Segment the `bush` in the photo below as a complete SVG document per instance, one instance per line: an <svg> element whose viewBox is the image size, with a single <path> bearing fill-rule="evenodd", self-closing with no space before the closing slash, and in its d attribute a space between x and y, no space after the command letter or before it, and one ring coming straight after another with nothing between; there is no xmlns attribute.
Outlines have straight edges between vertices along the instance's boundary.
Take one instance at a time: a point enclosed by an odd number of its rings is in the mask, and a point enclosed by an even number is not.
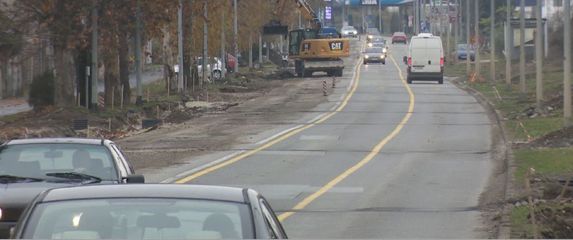
<svg viewBox="0 0 573 240"><path fill-rule="evenodd" d="M48 71L34 78L32 83L31 83L28 102L35 110L40 109L44 107L49 106L54 104L54 76L52 72Z"/></svg>

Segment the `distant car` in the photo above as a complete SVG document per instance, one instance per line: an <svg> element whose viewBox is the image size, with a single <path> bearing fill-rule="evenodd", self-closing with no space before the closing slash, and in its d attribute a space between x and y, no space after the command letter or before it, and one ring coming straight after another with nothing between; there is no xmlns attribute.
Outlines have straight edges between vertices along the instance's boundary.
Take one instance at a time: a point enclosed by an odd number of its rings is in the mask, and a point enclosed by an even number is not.
<svg viewBox="0 0 573 240"><path fill-rule="evenodd" d="M379 36L381 35L378 29L376 28L367 28L366 30L367 38L367 42L368 42L374 38L374 37Z"/></svg>
<svg viewBox="0 0 573 240"><path fill-rule="evenodd" d="M332 27L323 27L319 30L318 35L318 37L321 38L325 39L328 38L342 38L342 34L338 32L338 31L336 28Z"/></svg>
<svg viewBox="0 0 573 240"><path fill-rule="evenodd" d="M369 63L374 62L378 62L384 64L386 64L386 53L384 52L384 48L372 47L374 48L366 48L364 53L363 54L363 62L366 66Z"/></svg>
<svg viewBox="0 0 573 240"><path fill-rule="evenodd" d="M117 185L76 187L53 189L45 192L32 202L14 230L14 238L19 239L250 239L261 238L266 239L287 238L285 231L266 199L254 190L239 188L177 184L139 184L127 186Z"/></svg>
<svg viewBox="0 0 573 240"><path fill-rule="evenodd" d="M226 68L227 72L231 73L234 72L235 66L237 65L237 61L238 62L236 57L232 55L227 53L226 58Z"/></svg>
<svg viewBox="0 0 573 240"><path fill-rule="evenodd" d="M374 36L373 38L368 41L367 46L369 47L373 47L375 45L380 44L384 44L384 45L386 44L386 40L383 37L379 36Z"/></svg>
<svg viewBox="0 0 573 240"><path fill-rule="evenodd" d="M207 77L210 81L215 80L213 81L218 81L222 79L223 77L223 72L222 63L220 59L221 58L216 57L212 58L210 57L208 58L207 59L207 66L206 71L208 75L207 76ZM197 60L197 66L199 77L202 77L203 72L202 71L202 57L198 57Z"/></svg>
<svg viewBox="0 0 573 240"><path fill-rule="evenodd" d="M357 29L352 26L343 26L340 31L342 35L342 37L352 37L354 38L358 36L358 32Z"/></svg>
<svg viewBox="0 0 573 240"><path fill-rule="evenodd" d="M471 45L468 52L468 49L467 44L458 44L456 47L456 57L461 60L466 60L467 58L468 53L469 51L470 59L471 61L475 61L475 51Z"/></svg>
<svg viewBox="0 0 573 240"><path fill-rule="evenodd" d="M144 182L143 176L136 174L123 153L116 144L108 140L91 139L56 138L54 139L38 139L12 140L0 146L0 239L8 238L10 229L15 225L24 209L37 195L45 190L52 188L92 184L107 184L140 183Z"/></svg>
<svg viewBox="0 0 573 240"><path fill-rule="evenodd" d="M401 32L395 32L392 36L392 41L391 39L392 44L398 43L402 43L407 44L407 41L408 39L405 33Z"/></svg>

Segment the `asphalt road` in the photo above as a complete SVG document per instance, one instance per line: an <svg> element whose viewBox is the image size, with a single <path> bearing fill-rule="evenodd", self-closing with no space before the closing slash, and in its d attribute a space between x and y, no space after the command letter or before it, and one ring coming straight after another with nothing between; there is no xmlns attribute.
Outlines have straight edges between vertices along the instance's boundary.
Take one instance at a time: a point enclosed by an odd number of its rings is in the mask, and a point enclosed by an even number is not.
<svg viewBox="0 0 573 240"><path fill-rule="evenodd" d="M398 63L389 60L387 65L359 65L355 81L342 83L339 90L329 97L329 103L320 105L313 112L323 112L312 123L307 122L278 139L264 143L223 161L226 166L216 165L194 173L179 182L247 187L254 188L266 196L280 216L290 237L301 238L472 238L487 237L483 231L484 226L478 206L480 195L485 189L493 168L491 157L491 123L485 111L473 97L446 81L444 85L433 83L414 83L408 87L400 76L399 71L404 68L400 61L407 48L403 45L392 46L391 53ZM344 86L348 86L349 97L344 99Z"/></svg>

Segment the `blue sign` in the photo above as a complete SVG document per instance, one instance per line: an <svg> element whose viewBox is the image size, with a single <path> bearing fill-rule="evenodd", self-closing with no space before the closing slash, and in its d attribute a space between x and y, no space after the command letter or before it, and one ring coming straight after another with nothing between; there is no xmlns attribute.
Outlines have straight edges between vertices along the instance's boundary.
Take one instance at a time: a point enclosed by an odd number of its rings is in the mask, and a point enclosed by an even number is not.
<svg viewBox="0 0 573 240"><path fill-rule="evenodd" d="M366 5L364 6L377 5L379 3L383 6L396 6L405 4L413 2L413 0L345 0L346 4L346 5L357 6Z"/></svg>
<svg viewBox="0 0 573 240"><path fill-rule="evenodd" d="M325 9L325 19L327 20L331 20L332 18L332 7L330 6L326 6Z"/></svg>

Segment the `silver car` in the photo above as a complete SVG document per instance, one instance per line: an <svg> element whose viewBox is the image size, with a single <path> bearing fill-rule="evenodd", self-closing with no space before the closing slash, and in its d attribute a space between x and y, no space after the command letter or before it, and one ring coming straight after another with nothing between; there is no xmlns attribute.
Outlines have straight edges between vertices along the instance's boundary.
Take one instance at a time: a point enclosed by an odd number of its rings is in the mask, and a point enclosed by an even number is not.
<svg viewBox="0 0 573 240"><path fill-rule="evenodd" d="M354 38L358 36L358 32L357 29L352 26L344 26L340 31L343 37L352 37Z"/></svg>
<svg viewBox="0 0 573 240"><path fill-rule="evenodd" d="M223 68L222 61L217 57L211 58L213 57L209 57L208 59L207 57L207 66L206 71L208 75L207 77L211 83L212 79L214 81L218 81L222 79L223 77ZM198 74L201 79L202 77L203 72L202 69L202 57L198 57L197 60L197 64Z"/></svg>

